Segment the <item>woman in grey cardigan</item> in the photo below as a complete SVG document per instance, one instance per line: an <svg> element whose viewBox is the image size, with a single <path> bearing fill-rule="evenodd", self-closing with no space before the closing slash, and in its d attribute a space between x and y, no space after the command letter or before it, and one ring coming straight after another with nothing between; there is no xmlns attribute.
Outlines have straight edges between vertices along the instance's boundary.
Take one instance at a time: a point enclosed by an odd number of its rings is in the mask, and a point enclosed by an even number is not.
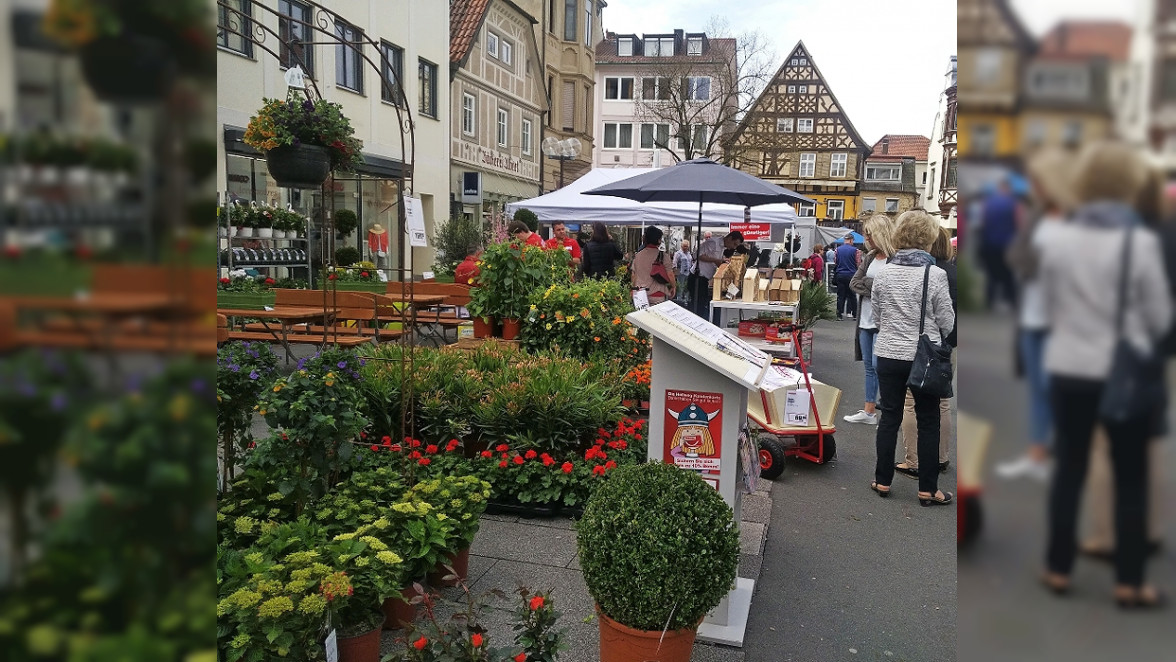
<svg viewBox="0 0 1176 662"><path fill-rule="evenodd" d="M870 298L873 279L885 265L885 261L895 252L891 242L895 222L886 215L876 214L863 222L863 233L869 251L862 260L850 282L850 288L858 297L857 327L855 331L855 360L863 361L865 378L865 399L863 408L856 413L844 416L844 420L851 423L877 424L878 416L876 409L878 386L873 349L878 330L873 317Z"/></svg>
<svg viewBox="0 0 1176 662"><path fill-rule="evenodd" d="M899 216L894 236L895 253L874 279L871 291L872 313L879 329L873 347L879 384L881 417L876 436L877 461L872 489L884 498L889 495L894 474L897 438L903 415L903 404L920 334L920 326L932 342L942 343L954 326L954 315L947 276L943 269L934 266L934 258L927 252L939 235L939 223L922 210L910 210ZM919 464L919 500L923 506L952 503L953 495L937 489L940 412L939 399L935 394L911 389L915 402ZM923 306L923 285L926 277L927 286L925 313L920 317Z"/></svg>
<svg viewBox="0 0 1176 662"><path fill-rule="evenodd" d="M1041 249L1040 274L1049 327L1045 356L1055 427L1055 470L1049 497L1049 533L1044 584L1055 593L1067 592L1076 552L1077 514L1088 466L1093 428L1101 422L1110 440L1115 492L1115 600L1123 607L1157 607L1165 602L1164 596L1156 587L1145 585L1147 489L1147 444L1162 402L1126 420L1100 420L1099 405L1111 373L1113 352L1120 336L1141 352L1153 352L1171 323L1172 305L1160 242L1153 231L1143 226L1133 205L1147 180L1149 170L1135 150L1121 143L1103 142L1088 146L1078 160L1074 187L1079 207ZM1122 313L1122 332L1116 330L1120 309ZM1119 289L1125 277L1123 301Z"/></svg>

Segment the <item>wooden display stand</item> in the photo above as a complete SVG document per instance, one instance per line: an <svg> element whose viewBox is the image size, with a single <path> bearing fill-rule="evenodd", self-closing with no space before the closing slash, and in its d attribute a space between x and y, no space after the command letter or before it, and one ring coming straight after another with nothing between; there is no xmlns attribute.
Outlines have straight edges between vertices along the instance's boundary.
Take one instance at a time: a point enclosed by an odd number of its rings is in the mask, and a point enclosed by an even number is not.
<svg viewBox="0 0 1176 662"><path fill-rule="evenodd" d="M672 463L686 470L693 470L716 489L732 509L738 522L746 472L759 470L758 465L742 466L738 436L746 425L749 393L757 395L770 366L769 356L671 302L666 302L627 315L629 322L653 335L649 446L648 459ZM736 646L743 644L755 580L738 577L736 586L709 615L698 629L698 639Z"/></svg>

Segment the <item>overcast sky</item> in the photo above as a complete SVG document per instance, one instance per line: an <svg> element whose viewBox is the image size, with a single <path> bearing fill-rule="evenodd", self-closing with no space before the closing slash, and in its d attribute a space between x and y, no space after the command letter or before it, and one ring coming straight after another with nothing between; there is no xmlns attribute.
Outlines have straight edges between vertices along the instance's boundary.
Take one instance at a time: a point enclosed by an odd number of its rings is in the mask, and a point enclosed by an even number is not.
<svg viewBox="0 0 1176 662"><path fill-rule="evenodd" d="M757 29L772 42L778 65L801 39L860 135L871 145L884 134L917 134L930 137L951 54L955 55L956 3L950 0L739 0L728 2L710 0L610 0L603 12L603 27L608 31L632 33L665 33L675 29L702 30L712 16L724 14L734 34Z"/></svg>

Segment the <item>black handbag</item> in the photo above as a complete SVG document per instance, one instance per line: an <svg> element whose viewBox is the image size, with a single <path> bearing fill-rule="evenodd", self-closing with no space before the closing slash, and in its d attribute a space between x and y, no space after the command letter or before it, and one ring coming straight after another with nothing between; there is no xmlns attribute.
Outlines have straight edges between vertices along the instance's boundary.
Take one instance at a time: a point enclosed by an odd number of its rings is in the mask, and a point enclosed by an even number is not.
<svg viewBox="0 0 1176 662"><path fill-rule="evenodd" d="M1131 230L1127 231L1123 250L1115 326L1116 338L1112 354L1111 368L1100 399L1098 413L1102 420L1113 423L1120 423L1152 415L1164 396L1164 373L1162 360L1154 348L1143 352L1123 337L1123 327L1127 294L1128 270L1130 262Z"/></svg>
<svg viewBox="0 0 1176 662"><path fill-rule="evenodd" d="M944 399L953 397L952 382L952 364L951 360L952 348L945 343L935 343L924 333L930 265L926 265L924 277L920 315L919 341L910 374L906 383L910 389Z"/></svg>

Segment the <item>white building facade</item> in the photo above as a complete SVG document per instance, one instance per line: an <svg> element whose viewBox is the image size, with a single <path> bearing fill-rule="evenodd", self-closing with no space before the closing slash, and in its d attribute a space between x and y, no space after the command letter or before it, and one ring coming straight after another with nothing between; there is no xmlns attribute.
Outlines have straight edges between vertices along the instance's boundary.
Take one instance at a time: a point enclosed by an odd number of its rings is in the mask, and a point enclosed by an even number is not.
<svg viewBox="0 0 1176 662"><path fill-rule="evenodd" d="M359 216L359 229L346 240L366 254L364 242L372 225L379 224L391 233L391 268L409 267L411 254L417 272L428 269L433 260L432 248L408 248L407 236L399 236L397 176L407 177L405 195L420 198L428 236L432 238L435 222L448 216L449 142L449 89L448 82L449 5L431 0L398 0L384 3L367 0L331 0L329 7L299 0L234 0L234 7L269 30L260 45L223 30L218 33L218 189L222 197L289 206L313 219L322 216L321 209L350 209ZM299 49L323 98L340 104L363 144L364 165L355 173L337 173L330 202L318 191L279 188L268 175L264 158L242 142L243 131L264 98L286 98L285 66L298 62L287 43L295 39L314 43ZM357 49L332 42L339 38L354 44L379 67L396 70L403 89L386 89L381 79L395 79L358 56ZM295 21L326 25L338 38L311 31ZM237 24L241 17L221 10L221 24ZM369 39L379 44L385 61ZM411 121L414 141L406 134ZM262 11L257 3L273 11Z"/></svg>

